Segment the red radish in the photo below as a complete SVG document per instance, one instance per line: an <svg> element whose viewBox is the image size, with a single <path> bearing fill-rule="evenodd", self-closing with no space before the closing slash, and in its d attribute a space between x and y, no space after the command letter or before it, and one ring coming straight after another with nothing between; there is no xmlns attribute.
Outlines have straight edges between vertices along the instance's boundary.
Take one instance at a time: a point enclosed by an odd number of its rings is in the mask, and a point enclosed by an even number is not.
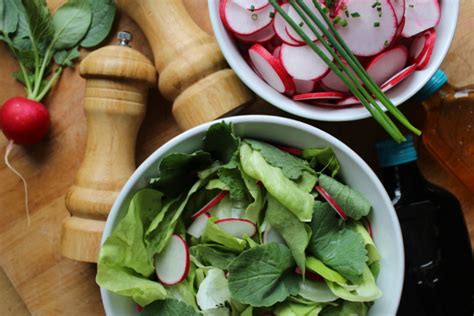
<svg viewBox="0 0 474 316"><path fill-rule="evenodd" d="M144 312L143 311L144 309L141 305L137 304L136 305L136 309L138 313Z"/></svg>
<svg viewBox="0 0 474 316"><path fill-rule="evenodd" d="M199 210L191 216L192 219L196 219L199 216L205 213L220 202L229 192L227 191L221 191L220 193L205 205Z"/></svg>
<svg viewBox="0 0 474 316"><path fill-rule="evenodd" d="M269 25L258 31L252 34L248 35L242 35L235 33L234 36L238 39L244 42L249 43L263 43L269 41L274 37L275 33L272 24L269 24Z"/></svg>
<svg viewBox="0 0 474 316"><path fill-rule="evenodd" d="M389 90L401 82L408 77L417 69L417 66L418 65L414 64L407 67L389 79L383 84L380 87L383 92L385 92Z"/></svg>
<svg viewBox="0 0 474 316"><path fill-rule="evenodd" d="M272 54L276 59L279 59L281 50L281 46L276 47L273 51Z"/></svg>
<svg viewBox="0 0 474 316"><path fill-rule="evenodd" d="M331 206L338 214L344 221L347 220L347 216L340 206L327 192L324 188L319 185L318 184L315 188L317 192L321 194L321 195Z"/></svg>
<svg viewBox="0 0 474 316"><path fill-rule="evenodd" d="M281 244L286 246L287 245L285 241L281 235L274 229L269 225L268 226L263 235L263 243L266 244L274 242L277 243Z"/></svg>
<svg viewBox="0 0 474 316"><path fill-rule="evenodd" d="M276 90L281 93L295 91L294 83L292 79L285 70L282 65L279 59L277 59L262 46L259 44L254 44L249 50L249 56L253 64L258 71L258 72L267 83Z"/></svg>
<svg viewBox="0 0 474 316"><path fill-rule="evenodd" d="M436 39L436 32L433 28L416 37L413 41L410 50L410 56L412 59L412 61L418 65L417 69L424 69L428 64L433 52Z"/></svg>
<svg viewBox="0 0 474 316"><path fill-rule="evenodd" d="M308 93L314 90L315 82L311 80L304 80L294 79L295 87L295 92L299 94L306 93Z"/></svg>
<svg viewBox="0 0 474 316"><path fill-rule="evenodd" d="M395 74L405 67L408 59L408 50L404 45L400 45L391 49L380 54L370 61L367 67L367 72L369 75L377 85L380 85L386 81Z"/></svg>
<svg viewBox="0 0 474 316"><path fill-rule="evenodd" d="M373 237L373 233L371 224L368 218L366 217L365 217L362 219L364 223L364 225L369 234L372 239Z"/></svg>
<svg viewBox="0 0 474 316"><path fill-rule="evenodd" d="M291 76L295 79L302 80L311 80L315 81L319 80L327 74L329 70L329 66L307 45L301 46L294 46L283 44L280 55L280 59L284 67L290 76ZM333 59L329 52L324 47L320 42L315 43L331 61Z"/></svg>
<svg viewBox="0 0 474 316"><path fill-rule="evenodd" d="M390 0L390 2L394 10L397 20L397 24L400 25L405 14L405 0Z"/></svg>
<svg viewBox="0 0 474 316"><path fill-rule="evenodd" d="M405 7L406 7L405 16L405 25L402 34L405 37L411 37L433 27L437 26L440 20L441 16L441 12L439 2L438 0L406 0Z"/></svg>
<svg viewBox="0 0 474 316"><path fill-rule="evenodd" d="M330 71L321 81L322 86L327 90L330 91L334 91L348 93L349 89L343 81L332 71ZM355 74L353 70L348 66L347 68L348 68L351 74L353 74L353 78L356 78L360 83L360 79ZM347 65L347 61L343 61L343 63Z"/></svg>
<svg viewBox="0 0 474 316"><path fill-rule="evenodd" d="M273 23L273 27L276 35L285 43L290 45L294 45L296 46L301 45L300 42L296 41L290 37L286 30L287 24L287 23L282 16L278 13L276 13ZM288 12L290 5L291 4L286 3L282 5L281 4L282 9Z"/></svg>
<svg viewBox="0 0 474 316"><path fill-rule="evenodd" d="M377 0L378 6L374 8L374 1L362 0L351 0L346 5L348 13L359 13L356 15L352 14L348 18L343 11L338 15L349 23L344 27L338 25L338 30L341 36L354 54L358 56L373 56L383 51L394 39L398 25L396 16L392 6L388 0ZM380 17L378 9L380 9Z"/></svg>
<svg viewBox="0 0 474 316"><path fill-rule="evenodd" d="M392 42L392 44L398 40L399 40L400 37L402 33L405 23L405 17L402 17L402 19L397 28L396 34Z"/></svg>
<svg viewBox="0 0 474 316"><path fill-rule="evenodd" d="M293 96L293 100L298 101L308 101L327 100L339 100L343 99L346 95L344 93L338 92L313 92L315 93L311 93L301 94Z"/></svg>
<svg viewBox="0 0 474 316"><path fill-rule="evenodd" d="M231 0L221 0L225 2L224 7L224 19L232 32L241 35L251 35L261 30L270 24L273 20L270 14L275 12L274 7L270 5L266 6L260 10L250 11L240 6L235 2Z"/></svg>
<svg viewBox="0 0 474 316"><path fill-rule="evenodd" d="M266 0L231 0L243 8L244 8L251 11L254 10L259 10L271 4Z"/></svg>
<svg viewBox="0 0 474 316"><path fill-rule="evenodd" d="M186 241L176 234L173 234L170 238L166 246L161 253L155 256L155 267L156 273L160 282L165 285L174 285L179 283L185 279L189 273L190 261L189 249Z"/></svg>
<svg viewBox="0 0 474 316"><path fill-rule="evenodd" d="M196 238L200 238L206 226L209 217L210 218L211 217L209 213L205 213L200 215L199 215L189 227L188 226L187 233L190 235Z"/></svg>
<svg viewBox="0 0 474 316"><path fill-rule="evenodd" d="M237 238L243 238L244 235L251 237L256 233L257 229L255 223L249 220L244 219L232 218L227 218L225 219L221 219L215 222L218 226L231 235Z"/></svg>
<svg viewBox="0 0 474 316"><path fill-rule="evenodd" d="M297 148L281 145L276 145L276 147L283 151L296 156L301 156L302 154L302 150Z"/></svg>
<svg viewBox="0 0 474 316"><path fill-rule="evenodd" d="M351 96L344 99L337 102L336 101L336 106L343 107L344 107L361 104L360 100L356 97L355 96Z"/></svg>
<svg viewBox="0 0 474 316"><path fill-rule="evenodd" d="M301 29L307 34L309 38L313 41L317 40L317 38L313 31L311 31L310 27L306 24L298 13L294 8L295 7L290 6L288 10L288 14L296 24L301 25ZM303 0L304 2L311 10L320 21L326 26L327 26L323 18L320 14L311 0ZM293 39L298 42L304 42L303 40L289 24L286 28L288 35ZM312 22L315 27L319 30L316 25ZM311 19L306 15L309 21Z"/></svg>
<svg viewBox="0 0 474 316"><path fill-rule="evenodd" d="M305 273L305 278L306 278L313 281L323 281L324 279L318 274L312 271L306 270ZM304 275L303 274L300 268L298 267L295 268L295 273L300 275Z"/></svg>

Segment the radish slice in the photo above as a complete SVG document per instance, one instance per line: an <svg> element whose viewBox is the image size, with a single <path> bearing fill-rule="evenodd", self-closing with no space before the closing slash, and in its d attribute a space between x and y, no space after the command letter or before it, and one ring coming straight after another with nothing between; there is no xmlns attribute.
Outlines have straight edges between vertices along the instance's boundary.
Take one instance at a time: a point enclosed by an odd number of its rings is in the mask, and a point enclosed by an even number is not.
<svg viewBox="0 0 474 316"><path fill-rule="evenodd" d="M318 80L325 76L329 70L329 66L308 46L294 46L283 44L282 47L280 56L283 66L286 70L294 79L303 80ZM331 61L333 59L330 54L320 42L315 43Z"/></svg>
<svg viewBox="0 0 474 316"><path fill-rule="evenodd" d="M340 206L327 192L324 188L319 185L318 184L315 188L321 195L331 206L338 214L344 221L347 220L347 216Z"/></svg>
<svg viewBox="0 0 474 316"><path fill-rule="evenodd" d="M200 237L206 226L209 217L210 218L211 217L209 213L205 213L200 215L199 215L189 227L187 231L188 234L196 238L200 238Z"/></svg>
<svg viewBox="0 0 474 316"><path fill-rule="evenodd" d="M277 243L281 244L286 246L287 245L285 241L281 235L274 229L269 225L268 226L263 235L263 243L266 244L274 242Z"/></svg>
<svg viewBox="0 0 474 316"><path fill-rule="evenodd" d="M272 55L277 59L279 59L280 58L281 46L277 46L279 47L276 47L273 51Z"/></svg>
<svg viewBox="0 0 474 316"><path fill-rule="evenodd" d="M380 54L373 59L372 60L367 67L367 72L369 75L377 85L380 85L386 81L395 74L405 67L408 59L408 50L404 45L400 45L391 49Z"/></svg>
<svg viewBox="0 0 474 316"><path fill-rule="evenodd" d="M428 41L428 37L423 34L414 38L414 39L411 44L410 49L409 56L411 61L415 63L419 63L422 58L428 47L427 45L426 45Z"/></svg>
<svg viewBox="0 0 474 316"><path fill-rule="evenodd" d="M296 24L301 25L301 29L307 34L311 41L316 41L317 37L309 27L303 20L298 13L294 8L295 7L290 6L288 10L288 14L293 20ZM324 21L324 19L316 8L312 0L303 0L304 2L311 10L319 20L323 23L326 28L328 26ZM304 41L289 24L286 28L288 35L293 39L298 42L304 42ZM314 22L311 22L318 31L319 29ZM311 20L308 15L305 16L310 20Z"/></svg>
<svg viewBox="0 0 474 316"><path fill-rule="evenodd" d="M304 80L294 79L295 87L295 92L299 94L312 92L314 90L315 82L311 80Z"/></svg>
<svg viewBox="0 0 474 316"><path fill-rule="evenodd" d="M402 19L397 28L396 34L392 42L392 43L397 41L400 37L402 33L405 23L405 17L402 17Z"/></svg>
<svg viewBox="0 0 474 316"><path fill-rule="evenodd" d="M321 83L326 90L331 91L335 91L339 92L348 93L349 89L343 81L332 71L330 71L321 81ZM351 67L348 67L348 68L350 72L353 76L353 78L356 78L360 83L360 81L359 77L355 74ZM343 61L346 66L347 62Z"/></svg>
<svg viewBox="0 0 474 316"><path fill-rule="evenodd" d="M417 64L414 64L407 67L389 79L383 84L380 87L383 93L389 90L401 82L412 74L417 68Z"/></svg>
<svg viewBox="0 0 474 316"><path fill-rule="evenodd" d="M257 231L255 223L249 220L244 219L230 218L222 219L215 222L218 226L231 235L237 238L242 238L246 235L252 237Z"/></svg>
<svg viewBox="0 0 474 316"><path fill-rule="evenodd" d="M242 35L235 33L234 36L238 39L244 42L249 43L262 43L266 42L270 40L274 37L275 33L272 24L269 24L269 25L258 31L252 34L248 35Z"/></svg>
<svg viewBox="0 0 474 316"><path fill-rule="evenodd" d="M363 217L365 218L362 218L362 220L366 229L368 232L371 238L373 238L373 233L371 224L368 218L367 217Z"/></svg>
<svg viewBox="0 0 474 316"><path fill-rule="evenodd" d="M333 0L332 3L333 3L331 8L329 8L330 16L333 18L339 15L342 9L343 10L346 6L346 5L349 0ZM324 1L324 4L327 5L327 1Z"/></svg>
<svg viewBox="0 0 474 316"><path fill-rule="evenodd" d="M293 80L288 74L283 67L280 61L274 57L264 47L259 44L254 44L249 50L249 56L253 64L258 71L258 72L266 82L276 90L281 93L293 91L295 89Z"/></svg>
<svg viewBox="0 0 474 316"><path fill-rule="evenodd" d="M433 27L437 26L439 22L441 17L441 13L440 6L438 0L407 0L405 5L406 9L405 14L405 25L402 34L405 37L411 37Z"/></svg>
<svg viewBox="0 0 474 316"><path fill-rule="evenodd" d="M271 4L266 0L232 0L230 1L234 2L241 7L251 11L254 10L260 10Z"/></svg>
<svg viewBox="0 0 474 316"><path fill-rule="evenodd" d="M336 106L343 107L344 107L361 104L360 100L356 97L355 96L351 96L344 99L337 102L336 101Z"/></svg>
<svg viewBox="0 0 474 316"><path fill-rule="evenodd" d="M278 148L283 151L296 156L302 156L302 150L297 148L287 146L283 145L274 145Z"/></svg>
<svg viewBox="0 0 474 316"><path fill-rule="evenodd" d="M196 219L199 216L205 213L220 202L229 192L227 191L221 191L220 193L205 205L199 210L191 216L192 219Z"/></svg>
<svg viewBox="0 0 474 316"><path fill-rule="evenodd" d="M390 0L390 2L394 10L397 20L397 24L400 25L405 14L405 0Z"/></svg>
<svg viewBox="0 0 474 316"><path fill-rule="evenodd" d="M351 15L347 17L344 12L338 15L349 23L344 28L338 24L338 30L341 36L354 54L358 56L372 56L381 52L391 43L395 36L398 24L396 16L392 6L388 0L377 0L378 7L373 7L375 1L363 0L350 0L346 6L349 13L357 12L358 16ZM380 17L378 9L382 10L381 11Z"/></svg>
<svg viewBox="0 0 474 316"><path fill-rule="evenodd" d="M298 101L305 101L326 100L339 100L343 99L346 95L340 92L313 92L315 93L311 93L301 94L293 96L293 100Z"/></svg>
<svg viewBox="0 0 474 316"><path fill-rule="evenodd" d="M410 56L414 55L412 59L414 63L418 64L418 69L424 69L428 64L433 52L436 39L436 31L433 28L416 37L412 43L412 46L410 50ZM420 52L419 47L422 43L423 45Z"/></svg>
<svg viewBox="0 0 474 316"><path fill-rule="evenodd" d="M173 234L168 242L168 243L161 253L155 256L155 268L159 281L165 285L174 285L184 280L187 276L189 271L190 263L189 249L187 244L179 235Z"/></svg>
<svg viewBox="0 0 474 316"><path fill-rule="evenodd" d="M250 35L255 33L261 30L270 24L273 20L271 16L275 10L273 6L269 5L260 10L250 11L240 6L231 0L221 0L225 2L224 7L224 12L225 20L231 31L234 33L242 35Z"/></svg>
<svg viewBox="0 0 474 316"><path fill-rule="evenodd" d="M301 45L300 42L299 42L295 40L290 37L286 30L286 28L288 24L287 23L282 16L278 13L276 13L273 24L273 27L276 35L285 43L291 45L297 46ZM282 9L286 12L288 12L290 6L288 3L284 3L286 4L281 5Z"/></svg>

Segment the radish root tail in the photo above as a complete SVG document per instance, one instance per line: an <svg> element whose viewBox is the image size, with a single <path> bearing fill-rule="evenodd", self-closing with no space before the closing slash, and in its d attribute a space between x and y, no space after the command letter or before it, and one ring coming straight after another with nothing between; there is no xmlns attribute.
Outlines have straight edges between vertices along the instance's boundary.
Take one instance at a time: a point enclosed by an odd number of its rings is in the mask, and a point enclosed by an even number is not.
<svg viewBox="0 0 474 316"><path fill-rule="evenodd" d="M7 146L4 159L5 161L6 166L16 175L22 180L24 188L24 200L27 218L28 226L29 228L31 223L30 216L28 200L28 188L26 179L22 176L20 172L15 169L11 164L9 160L9 157L11 152L13 148L13 141L10 141Z"/></svg>

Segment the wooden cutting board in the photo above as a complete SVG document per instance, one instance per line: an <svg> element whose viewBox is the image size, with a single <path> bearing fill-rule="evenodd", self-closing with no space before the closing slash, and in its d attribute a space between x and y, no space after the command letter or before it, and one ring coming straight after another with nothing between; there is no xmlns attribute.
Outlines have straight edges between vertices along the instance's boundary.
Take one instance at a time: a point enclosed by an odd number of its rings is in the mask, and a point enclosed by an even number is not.
<svg viewBox="0 0 474 316"><path fill-rule="evenodd" d="M85 81L79 77L77 68L66 70L60 81L45 102L51 112L53 124L49 137L41 143L27 148L15 147L11 159L13 163L29 181L32 224L28 228L23 203L23 192L21 181L0 163L0 265L4 273L0 273L0 315L103 315L99 291L95 281L95 265L75 262L61 257L59 253L59 240L61 223L68 215L64 205L64 195L72 183L83 154L86 134L86 125L82 106ZM448 74L452 83L460 86L474 83L474 41L470 33L474 22L474 3L470 0L461 0L462 4L458 29L454 43L442 67ZM180 133L170 113L170 105L153 89L149 98L147 115L139 136L137 148L137 161L141 162L160 145ZM346 143L376 168L373 143L386 137L378 126L370 119L344 123L307 122L329 132ZM427 178L449 189L461 200L471 234L471 241L474 246L474 197L456 179L445 172L425 151L420 150L420 166ZM9 74L18 67L3 45L0 45L0 103L13 95L23 95L23 89ZM134 34L133 46L151 58L151 51L141 31L120 11L113 31L126 30ZM207 31L211 32L205 0L183 0L194 19ZM294 117L268 105L258 105L245 110L244 114L255 113ZM403 105L402 110L415 121L419 120L422 114L418 105ZM7 141L2 135L0 139L0 153L4 154ZM57 7L62 0L50 0L49 5L53 8ZM89 52L82 51L82 58ZM109 42L114 41L111 35Z"/></svg>

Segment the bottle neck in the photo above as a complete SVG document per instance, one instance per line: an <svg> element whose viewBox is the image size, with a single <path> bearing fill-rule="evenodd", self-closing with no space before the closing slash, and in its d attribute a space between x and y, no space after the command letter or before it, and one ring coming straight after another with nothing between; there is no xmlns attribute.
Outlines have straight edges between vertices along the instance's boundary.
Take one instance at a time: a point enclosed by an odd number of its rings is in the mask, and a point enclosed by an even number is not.
<svg viewBox="0 0 474 316"><path fill-rule="evenodd" d="M416 161L411 162L394 166L382 168L382 174L384 185L394 204L406 201L408 202L420 196L420 192L424 189L425 181L417 166Z"/></svg>

